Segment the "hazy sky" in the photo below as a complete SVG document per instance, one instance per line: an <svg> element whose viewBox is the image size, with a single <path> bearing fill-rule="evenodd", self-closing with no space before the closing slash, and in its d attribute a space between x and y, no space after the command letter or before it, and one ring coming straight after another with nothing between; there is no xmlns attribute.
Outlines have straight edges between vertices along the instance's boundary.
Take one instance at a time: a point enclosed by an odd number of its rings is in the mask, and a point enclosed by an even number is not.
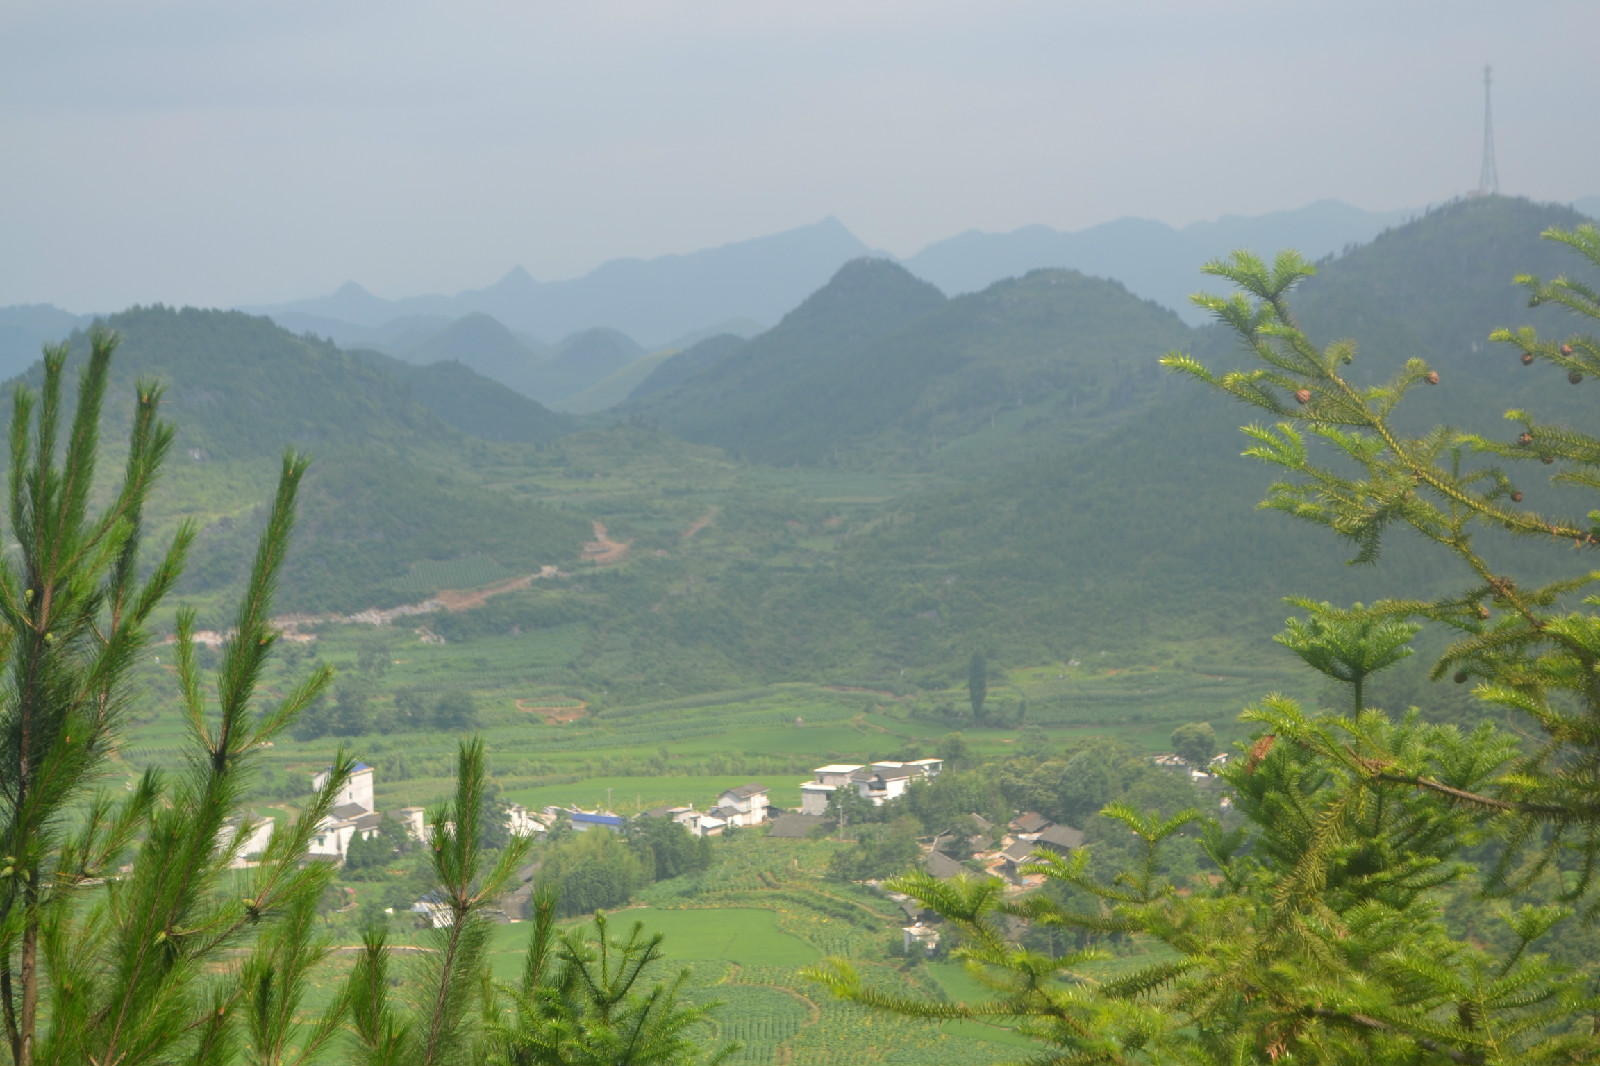
<svg viewBox="0 0 1600 1066"><path fill-rule="evenodd" d="M836 216L867 242L902 255L964 229L1004 230L1035 222L1072 230L1131 214L1181 224L1226 213L1255 214L1331 197L1376 210L1420 206L1469 190L1479 174L1483 62L1495 63L1496 134L1502 190L1557 201L1600 192L1599 71L1592 62L1600 2L1565 2L1072 2L893 0L421 3L398 0L0 1L0 305L41 300L85 312L144 302L215 304L265 302L321 293L352 278L389 297L483 286L519 263L543 280L577 275L611 257L689 251Z"/></svg>

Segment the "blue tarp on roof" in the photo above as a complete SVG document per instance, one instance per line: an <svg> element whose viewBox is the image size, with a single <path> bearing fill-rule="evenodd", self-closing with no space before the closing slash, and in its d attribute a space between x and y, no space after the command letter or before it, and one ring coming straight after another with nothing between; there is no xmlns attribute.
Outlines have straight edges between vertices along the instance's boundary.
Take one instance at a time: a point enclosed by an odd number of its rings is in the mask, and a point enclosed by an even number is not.
<svg viewBox="0 0 1600 1066"><path fill-rule="evenodd" d="M594 814L582 812L573 812L570 816L570 820L575 823L583 823L595 825L603 825L616 828L622 827L625 821L621 816Z"/></svg>

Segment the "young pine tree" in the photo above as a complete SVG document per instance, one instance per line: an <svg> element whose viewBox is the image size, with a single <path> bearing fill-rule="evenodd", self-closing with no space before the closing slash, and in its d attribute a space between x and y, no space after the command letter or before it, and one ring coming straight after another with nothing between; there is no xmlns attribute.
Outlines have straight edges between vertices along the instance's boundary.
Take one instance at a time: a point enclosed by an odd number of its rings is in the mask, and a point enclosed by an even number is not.
<svg viewBox="0 0 1600 1066"><path fill-rule="evenodd" d="M1071 913L1042 895L1008 902L994 880L943 883L919 874L896 883L964 931L959 957L996 992L985 1004L930 1004L866 985L844 961L833 960L813 973L841 995L884 1009L933 1018L1007 1019L1042 1042L1049 1062L1496 1064L1593 1061L1600 1053L1600 1007L1581 976L1565 972L1531 949L1580 903L1595 918L1600 831L1600 598L1577 599L1600 578L1588 568L1546 585L1524 585L1506 557L1516 537L1554 538L1585 552L1600 544L1600 509L1579 520L1526 510L1507 465L1539 459L1558 485L1600 490L1600 438L1509 411L1521 430L1513 442L1437 427L1415 437L1399 430L1391 415L1407 390L1441 378L1417 359L1384 386L1359 388L1341 375L1357 353L1348 342L1318 349L1296 325L1287 296L1314 268L1290 252L1270 266L1241 252L1207 268L1245 290L1231 299L1198 298L1242 339L1263 365L1216 377L1189 356L1173 352L1164 362L1276 417L1274 427L1247 426L1253 456L1283 468L1292 479L1273 486L1266 505L1328 528L1356 545L1356 563L1375 561L1387 530L1406 526L1456 556L1476 578L1470 586L1435 602L1390 601L1344 610L1312 603L1278 640L1351 693L1348 712L1313 719L1284 697L1269 697L1243 717L1263 727L1243 759L1222 771L1246 824L1232 833L1187 811L1162 821L1113 804L1105 813L1125 823L1144 849L1144 861L1106 884L1089 877L1086 854L1039 855L1031 869L1098 898L1096 910ZM1546 738L1533 746L1484 725L1470 734L1407 717L1397 722L1366 705L1366 679L1405 656L1419 621L1447 625L1459 635L1433 672L1478 681L1476 696L1528 715ZM1462 849L1492 834L1502 845L1489 887L1544 899L1503 913L1510 932L1504 952L1451 938L1440 916L1443 889L1470 873ZM1115 977L1091 976L1092 950L1052 960L1011 943L1006 917L1103 934L1133 933L1166 947L1166 960ZM1550 341L1529 329L1494 333L1527 365L1553 363L1575 384L1600 371L1600 342L1585 332ZM1198 824L1218 878L1182 887L1160 879L1158 855L1174 836ZM1591 322L1600 318L1600 291L1575 280L1520 277L1534 304L1558 303ZM1547 232L1600 268L1600 231ZM1475 537L1486 527L1514 534L1512 539Z"/></svg>
<svg viewBox="0 0 1600 1066"><path fill-rule="evenodd" d="M180 611L177 641L178 674L189 730L189 767L170 778L148 771L119 798L95 790L131 699L131 667L150 639L150 619L180 573L194 530L186 524L141 580L143 510L174 435L158 416L161 388L140 381L122 484L105 510L93 515L89 506L99 452L99 420L116 337L96 329L79 379L76 405L68 422L62 394L67 345L46 348L41 392L16 389L10 438L9 522L20 551L0 561L0 826L5 856L0 875L0 1010L13 1063L227 1061L242 1048L253 1062L282 1062L284 1024L268 1020L242 1036L236 1015L251 998L243 982L217 969L231 951L320 893L327 872L298 866L313 826L327 810L350 765L341 757L329 784L292 825L279 828L242 893L220 894L227 868L253 827L236 819L254 752L279 733L328 682L327 671L313 673L276 707L256 715L254 689L276 637L269 624L272 595L288 544L304 459L286 454L273 507L215 681L217 707L208 710L191 637L192 615ZM304 938L285 927L259 942L245 970L272 986L306 954ZM322 1046L314 1035L300 1046L311 1055Z"/></svg>

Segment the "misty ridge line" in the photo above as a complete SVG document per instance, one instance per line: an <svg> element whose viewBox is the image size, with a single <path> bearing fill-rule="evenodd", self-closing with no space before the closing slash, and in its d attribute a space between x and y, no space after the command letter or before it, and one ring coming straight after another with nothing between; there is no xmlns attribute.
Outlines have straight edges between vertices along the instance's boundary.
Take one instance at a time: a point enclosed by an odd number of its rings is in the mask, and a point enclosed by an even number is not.
<svg viewBox="0 0 1600 1066"><path fill-rule="evenodd" d="M612 260L577 278L540 282L519 266L491 285L454 294L384 299L351 280L327 295L276 304L242 306L236 309L265 316L292 332L326 337L345 349L375 349L416 364L460 357L470 347L469 363L536 399L589 411L612 405L648 374L650 354L679 350L718 333L748 338L762 332L828 282L844 263L864 257L894 261L950 296L979 291L998 281L1043 268L1062 268L1116 280L1132 293L1174 311L1191 326L1202 320L1187 298L1204 284L1200 264L1242 246L1268 252L1289 246L1316 260L1369 242L1382 232L1421 214L1423 209L1375 212L1324 199L1296 209L1255 216L1229 215L1180 227L1130 216L1070 233L1035 224L1000 234L972 230L938 241L903 259L865 244L835 217L779 233L686 253ZM20 373L36 360L41 342L62 338L96 318L38 304L0 308L0 378ZM1600 195L1575 201L1575 209L1600 218ZM616 375L622 375L595 395L579 395Z"/></svg>

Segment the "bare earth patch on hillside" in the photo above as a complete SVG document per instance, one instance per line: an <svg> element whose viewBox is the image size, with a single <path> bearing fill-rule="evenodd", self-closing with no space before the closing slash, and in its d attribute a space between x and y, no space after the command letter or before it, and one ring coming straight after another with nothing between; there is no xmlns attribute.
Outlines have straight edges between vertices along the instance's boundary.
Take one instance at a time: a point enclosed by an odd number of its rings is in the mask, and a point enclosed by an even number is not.
<svg viewBox="0 0 1600 1066"><path fill-rule="evenodd" d="M539 572L524 575L475 589L463 590L439 590L435 600L448 611L466 610L481 606L492 596L528 587L536 579L564 576L555 566L543 566Z"/></svg>
<svg viewBox="0 0 1600 1066"><path fill-rule="evenodd" d="M613 564L621 561L627 556L631 542L620 542L610 538L606 527L602 522L593 521L594 540L583 544L582 555L585 560L600 566Z"/></svg>
<svg viewBox="0 0 1600 1066"><path fill-rule="evenodd" d="M682 535L684 540L691 539L698 533L711 524L715 519L720 509L718 506L712 506L707 513L687 527Z"/></svg>
<svg viewBox="0 0 1600 1066"><path fill-rule="evenodd" d="M557 705L536 705L522 699L518 699L514 701L518 710L528 713L540 714L547 725L562 725L579 719L585 714L587 706L586 701L579 701L575 706L567 704Z"/></svg>

